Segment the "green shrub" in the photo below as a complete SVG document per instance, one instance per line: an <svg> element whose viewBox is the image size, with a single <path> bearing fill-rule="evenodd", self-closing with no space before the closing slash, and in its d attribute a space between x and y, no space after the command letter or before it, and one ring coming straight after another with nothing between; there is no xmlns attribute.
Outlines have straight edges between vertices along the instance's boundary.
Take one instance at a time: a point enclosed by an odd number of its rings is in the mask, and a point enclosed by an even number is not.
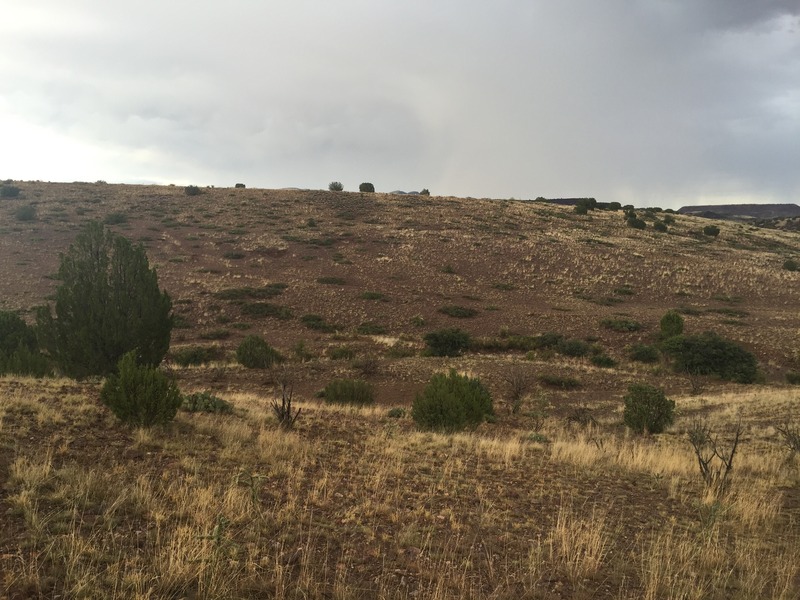
<svg viewBox="0 0 800 600"><path fill-rule="evenodd" d="M783 269L793 272L798 270L799 267L797 261L796 261L792 259L789 259L785 261L783 265Z"/></svg>
<svg viewBox="0 0 800 600"><path fill-rule="evenodd" d="M188 412L200 412L220 414L227 414L233 412L233 407L230 403L208 391L204 391L187 395L182 398L182 402L181 409Z"/></svg>
<svg viewBox="0 0 800 600"><path fill-rule="evenodd" d="M671 225L675 223L676 221L675 217L670 214L667 214L663 216L663 222L667 225Z"/></svg>
<svg viewBox="0 0 800 600"><path fill-rule="evenodd" d="M387 417L397 419L404 418L406 414L406 409L399 407L394 407L387 412Z"/></svg>
<svg viewBox="0 0 800 600"><path fill-rule="evenodd" d="M800 371L790 371L786 373L786 378L787 382L791 385L800 385Z"/></svg>
<svg viewBox="0 0 800 600"><path fill-rule="evenodd" d="M235 183L235 186L233 186L237 189L245 189L246 187L247 186L243 183Z"/></svg>
<svg viewBox="0 0 800 600"><path fill-rule="evenodd" d="M368 300L374 300L387 301L387 297L383 293L379 292L369 291L364 291L360 296L361 299Z"/></svg>
<svg viewBox="0 0 800 600"><path fill-rule="evenodd" d="M641 323L633 320L622 318L608 318L601 321L602 326L608 329L619 332L634 332L640 330L642 327Z"/></svg>
<svg viewBox="0 0 800 600"><path fill-rule="evenodd" d="M375 192L375 188L373 184L365 182L366 183L361 183L359 186L359 191L362 192L369 193L373 193Z"/></svg>
<svg viewBox="0 0 800 600"><path fill-rule="evenodd" d="M214 297L225 300L262 299L272 298L281 294L289 286L284 283L271 283L262 287L256 288L251 287L235 288L227 288L214 293Z"/></svg>
<svg viewBox="0 0 800 600"><path fill-rule="evenodd" d="M626 223L629 227L642 230L646 229L646 222L643 220L635 216L630 216L626 219Z"/></svg>
<svg viewBox="0 0 800 600"><path fill-rule="evenodd" d="M660 354L657 348L650 345L636 344L631 347L629 354L631 360L644 363L655 363L660 361Z"/></svg>
<svg viewBox="0 0 800 600"><path fill-rule="evenodd" d="M104 224L109 225L114 225L126 223L129 220L126 214L122 212L112 212L107 215L104 219Z"/></svg>
<svg viewBox="0 0 800 600"><path fill-rule="evenodd" d="M385 326L372 322L363 322L358 326L356 330L358 334L365 335L382 335L386 334L388 330Z"/></svg>
<svg viewBox="0 0 800 600"><path fill-rule="evenodd" d="M315 314L308 314L302 316L300 320L307 328L317 331L328 333L334 332L338 329L337 325L327 323L322 316Z"/></svg>
<svg viewBox="0 0 800 600"><path fill-rule="evenodd" d="M125 354L117 365L118 373L109 375L101 389L101 400L121 421L136 426L148 427L153 425L167 423L173 419L182 402L182 397L176 385L155 367L137 364L136 352L132 351Z"/></svg>
<svg viewBox="0 0 800 600"><path fill-rule="evenodd" d="M428 354L435 356L458 356L465 350L469 348L471 339L469 333L457 328L447 328L427 333L423 338L428 348Z"/></svg>
<svg viewBox="0 0 800 600"><path fill-rule="evenodd" d="M329 359L336 360L352 360L356 356L356 352L351 346L347 345L342 345L331 348L328 352Z"/></svg>
<svg viewBox="0 0 800 600"><path fill-rule="evenodd" d="M172 302L168 294L159 290L157 274L150 266L143 246L133 246L129 240L104 229L100 222L89 222L65 254L61 255L58 279L62 282L55 293L55 319L48 305L37 310L38 333L43 346L63 373L71 377L79 378L91 375L103 375L113 372L122 356L135 349L138 364L157 366L168 351L172 326Z"/></svg>
<svg viewBox="0 0 800 600"><path fill-rule="evenodd" d="M172 360L181 366L199 365L208 363L223 358L224 354L223 350L218 346L188 346L186 347L178 348L171 351Z"/></svg>
<svg viewBox="0 0 800 600"><path fill-rule="evenodd" d="M570 357L582 357L590 353L591 348L590 344L582 340L574 339L563 339L556 344L556 351L560 354Z"/></svg>
<svg viewBox="0 0 800 600"><path fill-rule="evenodd" d="M270 317L282 320L288 320L292 318L292 312L290 308L285 306L272 303L262 302L255 302L253 303L243 304L241 308L243 314L254 317Z"/></svg>
<svg viewBox="0 0 800 600"><path fill-rule="evenodd" d="M360 406L368 405L374 403L375 396L373 387L366 381L355 379L335 379L326 386L323 391L323 397L327 403L355 405Z"/></svg>
<svg viewBox="0 0 800 600"><path fill-rule="evenodd" d="M652 433L660 433L674 421L675 402L667 398L661 389L645 384L635 384L628 387L628 393L624 398L624 411L623 416L625 424L634 431L641 433L645 432Z"/></svg>
<svg viewBox="0 0 800 600"><path fill-rule="evenodd" d="M317 279L317 283L323 284L334 285L346 285L346 280L340 277L332 276L325 276Z"/></svg>
<svg viewBox="0 0 800 600"><path fill-rule="evenodd" d="M201 191L199 187L194 185L189 185L184 188L184 191L185 195L190 196L196 196L201 194Z"/></svg>
<svg viewBox="0 0 800 600"><path fill-rule="evenodd" d="M430 196L430 191L426 188L424 188L420 191L419 195L426 196Z"/></svg>
<svg viewBox="0 0 800 600"><path fill-rule="evenodd" d="M653 229L658 232L662 233L666 233L668 230L666 223L661 221L658 221L653 224Z"/></svg>
<svg viewBox="0 0 800 600"><path fill-rule="evenodd" d="M700 335L688 336L681 335L670 338L663 343L663 351L672 359L674 369L679 372L691 375L715 375L724 380L728 380L740 383L750 383L755 382L758 376L757 362L753 354L733 342L725 339L712 332L707 332Z"/></svg>
<svg viewBox="0 0 800 600"><path fill-rule="evenodd" d="M604 368L612 368L617 366L617 361L610 356L604 353L598 353L591 356L590 361L593 365Z"/></svg>
<svg viewBox="0 0 800 600"><path fill-rule="evenodd" d="M481 383L479 379L458 374L454 369L447 375L440 373L433 376L422 392L416 396L412 408L412 417L419 428L442 431L456 431L469 427L475 427L494 414L491 397L488 391Z"/></svg>
<svg viewBox="0 0 800 600"><path fill-rule="evenodd" d="M236 353L237 361L244 366L251 369L269 369L273 364L282 362L283 358L279 352L273 348L262 338L256 335L248 335L240 344L237 348Z"/></svg>
<svg viewBox="0 0 800 600"><path fill-rule="evenodd" d="M457 318L470 318L478 314L478 311L472 308L455 305L448 305L440 308L438 312Z"/></svg>
<svg viewBox="0 0 800 600"><path fill-rule="evenodd" d="M329 191L332 191L339 192L344 190L342 182L334 181L330 183L328 187Z"/></svg>
<svg viewBox="0 0 800 600"><path fill-rule="evenodd" d="M576 379L572 377L546 373L540 375L538 378L541 383L550 387L554 387L569 390L576 389L581 386L580 382Z"/></svg>
<svg viewBox="0 0 800 600"><path fill-rule="evenodd" d="M720 233L720 228L714 225L708 225L703 228L703 234L710 237L717 237Z"/></svg>
<svg viewBox="0 0 800 600"><path fill-rule="evenodd" d="M9 374L26 375L36 377L43 377L50 374L52 369L49 359L38 351L38 345L34 330L15 313L6 311L0 311L0 374Z"/></svg>
<svg viewBox="0 0 800 600"><path fill-rule="evenodd" d="M14 198L18 197L21 191L19 187L13 185L5 184L0 189L0 197L5 198Z"/></svg>
<svg viewBox="0 0 800 600"><path fill-rule="evenodd" d="M661 339L668 339L682 334L684 329L684 319L678 311L670 310L661 318L660 323Z"/></svg>
<svg viewBox="0 0 800 600"><path fill-rule="evenodd" d="M34 221L36 218L36 208L31 204L18 207L14 213L15 217L18 221Z"/></svg>

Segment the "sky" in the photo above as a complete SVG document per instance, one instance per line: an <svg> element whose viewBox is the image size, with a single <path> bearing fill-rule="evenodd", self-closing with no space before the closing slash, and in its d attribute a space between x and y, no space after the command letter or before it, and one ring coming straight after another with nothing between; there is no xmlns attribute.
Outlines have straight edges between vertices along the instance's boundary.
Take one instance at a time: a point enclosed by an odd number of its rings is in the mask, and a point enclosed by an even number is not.
<svg viewBox="0 0 800 600"><path fill-rule="evenodd" d="M503 198L580 197L667 208L690 204L800 201L800 1L791 0L227 0L4 0L0 31L0 179L135 183L325 189L331 181L341 181L347 191L369 181L380 191L429 189L433 195Z"/></svg>

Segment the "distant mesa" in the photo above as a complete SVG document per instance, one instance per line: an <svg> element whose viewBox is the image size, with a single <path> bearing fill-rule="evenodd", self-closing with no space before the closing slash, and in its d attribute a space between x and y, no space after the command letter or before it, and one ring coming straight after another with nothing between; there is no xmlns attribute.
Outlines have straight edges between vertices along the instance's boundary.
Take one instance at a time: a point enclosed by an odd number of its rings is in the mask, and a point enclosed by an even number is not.
<svg viewBox="0 0 800 600"><path fill-rule="evenodd" d="M765 219L776 219L800 217L800 205L788 204L742 204L685 206L678 209L677 213L714 219L747 221Z"/></svg>

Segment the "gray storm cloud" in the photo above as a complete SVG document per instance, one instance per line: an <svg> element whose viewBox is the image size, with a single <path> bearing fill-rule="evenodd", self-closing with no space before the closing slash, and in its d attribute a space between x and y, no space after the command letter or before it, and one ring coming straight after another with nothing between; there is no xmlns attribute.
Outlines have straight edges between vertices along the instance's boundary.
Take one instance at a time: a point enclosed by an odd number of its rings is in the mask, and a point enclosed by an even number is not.
<svg viewBox="0 0 800 600"><path fill-rule="evenodd" d="M295 2L164 2L112 3L91 0L69 3L11 1L0 31L0 123L34 127L77 142L99 157L97 179L231 185L235 180L266 187L322 187L335 178L353 190L362 181L373 181L379 190L428 187L435 193L476 196L519 197L583 195L666 206L718 200L797 201L800 189L800 10L795 2L724 0L569 2L500 1L495 3L442 1L392 3L299 1ZM36 150L18 151L2 161L35 179L52 177Z"/></svg>

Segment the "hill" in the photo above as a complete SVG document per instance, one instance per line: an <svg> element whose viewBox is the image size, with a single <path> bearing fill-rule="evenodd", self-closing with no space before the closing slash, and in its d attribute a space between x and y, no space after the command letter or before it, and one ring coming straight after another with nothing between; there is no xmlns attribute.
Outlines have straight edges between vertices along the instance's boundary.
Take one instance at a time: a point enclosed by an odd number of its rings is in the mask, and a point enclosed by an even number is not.
<svg viewBox="0 0 800 600"><path fill-rule="evenodd" d="M176 187L22 182L19 197L0 199L0 308L25 315L53 294L58 261L86 220L96 219L143 246L175 304L177 323L165 368L185 392L207 390L232 403L231 415L181 412L169 427L135 431L120 425L99 401L99 382L0 377L0 559L0 597L179 598L526 598L797 597L800 587L800 489L792 444L797 435L797 391L785 383L786 372L799 367L800 273L782 268L788 258L800 258L799 234L718 220L719 236L703 235L707 219L640 210L647 229L629 228L621 211L590 211L586 216L552 203L298 190L205 189L195 197ZM765 383L748 386L674 374L664 360L649 364L631 359L631 346L657 344L660 318L671 308L683 313L687 333L717 332L756 354ZM472 431L450 436L418 431L409 417L411 402L433 374L452 368L481 378L494 395L496 417ZM284 353L301 416L293 432L280 431L269 406L275 392L272 374L243 369L231 357L239 341L255 332ZM662 386L678 404L678 422L659 436L632 436L621 424L622 398L631 382ZM361 409L325 405L316 393L336 377L363 377L376 388L376 405ZM424 356L424 334L452 326L473 335L471 350L456 359ZM688 440L699 422L709 426L714 449L726 457L739 440L729 487L716 485L725 468L707 443L695 452ZM587 355L567 356L553 348L520 348L520 340L553 333L588 349ZM702 457L716 474L707 487L697 466ZM202 365L181 365L192 351L212 356ZM522 382L520 411L514 410L515 382Z"/></svg>
<svg viewBox="0 0 800 600"><path fill-rule="evenodd" d="M800 205L787 203L785 204L746 204L686 206L679 208L678 213L717 219L750 220L768 220L794 218L800 217Z"/></svg>

